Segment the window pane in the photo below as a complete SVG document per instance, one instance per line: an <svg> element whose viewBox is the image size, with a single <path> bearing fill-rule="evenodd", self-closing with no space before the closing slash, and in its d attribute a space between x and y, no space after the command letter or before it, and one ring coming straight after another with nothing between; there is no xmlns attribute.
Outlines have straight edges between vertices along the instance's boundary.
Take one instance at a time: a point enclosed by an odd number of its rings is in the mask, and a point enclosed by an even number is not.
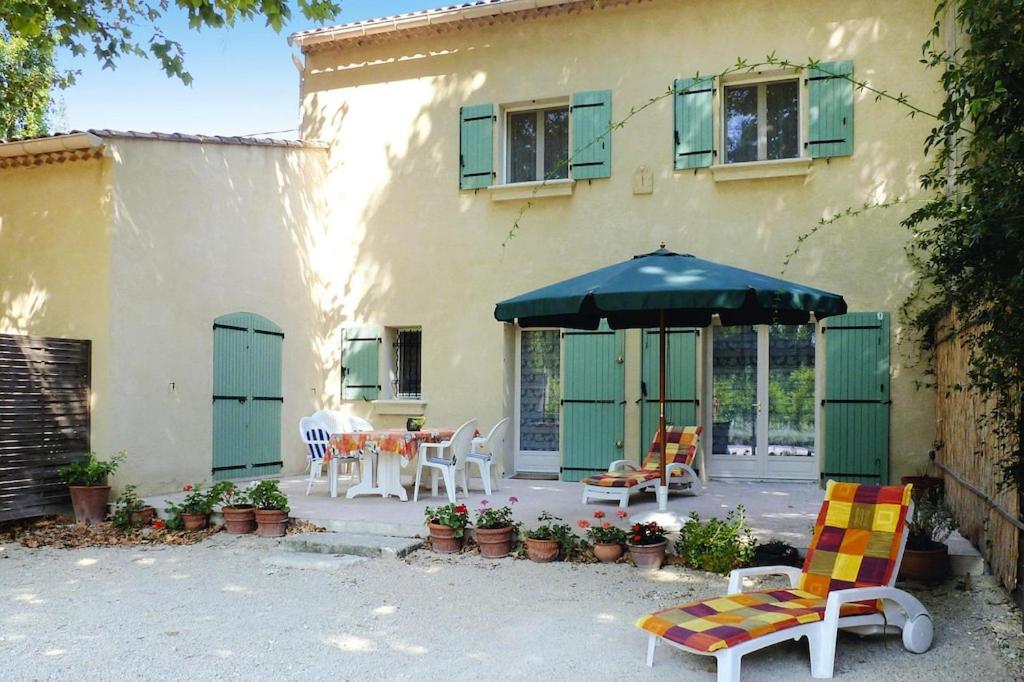
<svg viewBox="0 0 1024 682"><path fill-rule="evenodd" d="M536 144L537 140L536 119L536 112L518 112L509 115L509 157L510 161L509 182L521 182L537 180L536 175Z"/></svg>
<svg viewBox="0 0 1024 682"><path fill-rule="evenodd" d="M560 384L560 334L558 330L541 330L531 331L523 330L521 338L520 394L520 451L557 451L559 447Z"/></svg>
<svg viewBox="0 0 1024 682"><path fill-rule="evenodd" d="M544 179L563 179L568 177L568 143L569 113L567 108L552 110L544 112Z"/></svg>
<svg viewBox="0 0 1024 682"><path fill-rule="evenodd" d="M775 325L769 328L768 445L768 456L813 456L815 415L815 342L814 325L807 324L796 326Z"/></svg>
<svg viewBox="0 0 1024 682"><path fill-rule="evenodd" d="M421 344L422 334L421 330L415 330L399 330L395 344L395 355L397 379L395 383L395 394L399 397L421 397Z"/></svg>
<svg viewBox="0 0 1024 682"><path fill-rule="evenodd" d="M767 113L766 111L767 159L793 158L799 156L798 141L799 91L797 80L766 85Z"/></svg>
<svg viewBox="0 0 1024 682"><path fill-rule="evenodd" d="M757 86L730 87L725 89L726 131L726 163L757 161Z"/></svg>
<svg viewBox="0 0 1024 682"><path fill-rule="evenodd" d="M732 327L716 327L713 331L713 393L712 412L713 418L712 453L745 457L756 455L757 391L757 332L753 326L736 326Z"/></svg>

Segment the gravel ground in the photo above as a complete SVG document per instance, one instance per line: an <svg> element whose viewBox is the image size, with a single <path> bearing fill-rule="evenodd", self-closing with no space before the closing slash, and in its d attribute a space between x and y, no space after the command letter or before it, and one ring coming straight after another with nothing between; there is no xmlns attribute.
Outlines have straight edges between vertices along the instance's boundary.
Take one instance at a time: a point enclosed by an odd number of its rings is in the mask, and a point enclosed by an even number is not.
<svg viewBox="0 0 1024 682"><path fill-rule="evenodd" d="M726 581L718 576L671 568L647 576L626 565L537 564L511 559L488 561L475 556L443 557L420 550L404 561L378 558L339 570L279 568L263 562L278 552L275 541L219 534L198 545L64 550L0 546L0 680L404 680L559 679L574 680L655 679L714 680L715 660L660 648L653 669L644 667L645 636L629 624L636 616L671 603L723 593ZM968 584L954 580L938 587L914 589L936 619L936 642L924 656L907 653L897 638L881 639L840 635L835 673L840 680L1021 680L1024 651L1020 615L990 580L982 578ZM787 643L745 657L743 680L810 680L806 643Z"/></svg>

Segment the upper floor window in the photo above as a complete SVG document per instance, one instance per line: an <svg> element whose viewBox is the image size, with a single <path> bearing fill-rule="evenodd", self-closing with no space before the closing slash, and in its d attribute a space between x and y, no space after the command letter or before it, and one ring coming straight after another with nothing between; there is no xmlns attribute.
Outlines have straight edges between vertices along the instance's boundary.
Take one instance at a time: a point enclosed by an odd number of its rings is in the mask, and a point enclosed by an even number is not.
<svg viewBox="0 0 1024 682"><path fill-rule="evenodd" d="M735 163L796 158L800 156L800 95L799 80L790 80L728 86L724 87L724 131L725 163Z"/></svg>
<svg viewBox="0 0 1024 682"><path fill-rule="evenodd" d="M506 182L514 183L569 178L569 127L570 115L568 105L539 109L523 110L514 110L506 112Z"/></svg>

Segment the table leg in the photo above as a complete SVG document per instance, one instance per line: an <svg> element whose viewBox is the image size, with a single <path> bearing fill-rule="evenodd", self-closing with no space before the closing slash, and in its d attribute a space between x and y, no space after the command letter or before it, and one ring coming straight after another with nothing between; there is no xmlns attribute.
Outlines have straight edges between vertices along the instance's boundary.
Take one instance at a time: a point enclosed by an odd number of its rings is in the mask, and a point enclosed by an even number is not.
<svg viewBox="0 0 1024 682"><path fill-rule="evenodd" d="M338 462L336 458L332 458L329 463L328 469L330 481L329 486L331 498L337 498Z"/></svg>
<svg viewBox="0 0 1024 682"><path fill-rule="evenodd" d="M402 487L400 475L401 461L400 455L393 453L385 453L381 452L379 456L378 468L379 484L379 489L383 497L391 495L395 495L402 501L407 501L408 499L406 490Z"/></svg>

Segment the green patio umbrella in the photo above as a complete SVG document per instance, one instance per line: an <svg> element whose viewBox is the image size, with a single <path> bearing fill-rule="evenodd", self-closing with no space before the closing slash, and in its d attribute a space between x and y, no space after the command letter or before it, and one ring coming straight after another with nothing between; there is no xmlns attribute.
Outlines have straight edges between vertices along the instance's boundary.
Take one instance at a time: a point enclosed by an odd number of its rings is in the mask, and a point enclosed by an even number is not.
<svg viewBox="0 0 1024 682"><path fill-rule="evenodd" d="M668 251L663 243L658 250L499 302L495 309L495 319L505 322L516 322L523 327L558 327L595 330L604 318L612 329L659 327L659 440L665 453L665 363L666 327L702 327L710 325L715 314L723 325L779 324L804 324L814 315L817 320L847 312L845 300L839 295L750 271ZM664 455L660 464L659 505L663 511L667 502Z"/></svg>

